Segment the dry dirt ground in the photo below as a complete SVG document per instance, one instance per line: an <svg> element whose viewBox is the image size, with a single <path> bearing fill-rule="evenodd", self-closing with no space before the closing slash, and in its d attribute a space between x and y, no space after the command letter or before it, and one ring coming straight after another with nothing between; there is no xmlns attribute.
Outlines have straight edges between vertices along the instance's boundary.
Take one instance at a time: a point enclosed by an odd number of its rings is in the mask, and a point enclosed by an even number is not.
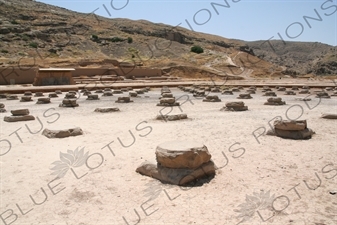
<svg viewBox="0 0 337 225"><path fill-rule="evenodd" d="M149 92L134 99L134 103L120 104L114 102L119 95L108 97L101 97L99 101L87 101L85 95L78 99L79 107L73 108L62 108L58 107L65 93L46 105L35 105L36 98L31 102L0 100L5 105L8 112L1 114L0 166L1 174L0 224L106 225L125 224L183 224L234 224L255 225L261 224L286 225L330 225L337 224L337 175L337 120L320 119L321 113L337 113L337 96L330 99L318 99L311 96L312 101L306 102L294 100L301 95L291 96L279 95L288 104L281 106L267 106L263 104L268 97L262 96L261 90L252 95L253 99L243 100L250 110L242 112L224 112L219 110L229 101L235 101L239 93L229 96L218 94L223 102L215 103L207 103L175 88L170 88L182 106L171 109L155 106L159 101L160 89L153 89ZM155 149L158 144L171 140L187 140L202 142L207 146L218 169L214 178L205 179L204 184L181 187L163 184L156 180L136 173L137 166L146 160L155 162ZM269 122L278 116L287 119L307 119L308 126L317 133L309 140L289 140L263 134L269 127ZM60 139L49 139L41 134L43 129L65 129L81 126L85 135ZM10 109L29 108L31 115L37 117L35 121L8 123L3 121L3 117L10 114ZM159 113L166 114L187 113L189 120L167 122L154 120ZM94 112L95 107L118 107L120 112L102 114ZM53 172L66 174L59 179Z"/></svg>

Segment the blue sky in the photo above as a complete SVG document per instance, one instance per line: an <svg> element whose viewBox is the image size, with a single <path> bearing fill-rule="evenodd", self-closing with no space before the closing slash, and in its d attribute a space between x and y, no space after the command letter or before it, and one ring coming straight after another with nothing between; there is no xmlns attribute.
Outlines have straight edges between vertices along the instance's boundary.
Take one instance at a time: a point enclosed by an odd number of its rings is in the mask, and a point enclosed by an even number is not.
<svg viewBox="0 0 337 225"><path fill-rule="evenodd" d="M280 39L279 34L285 41L306 41L326 43L335 46L337 45L337 0L276 1L268 0L251 1L245 0L216 0L210 1L202 0L198 1L194 0L186 0L182 1L172 0L168 1L150 0L143 1L133 0L38 0L38 1L57 6L84 13L90 13L97 9L96 14L108 18L127 18L135 20L144 19L152 22L168 24L174 26L181 24L180 26L200 32L213 34L228 38L240 39L248 41L259 40L268 40L274 36L274 39ZM317 20L311 19L306 17L311 17Z"/></svg>

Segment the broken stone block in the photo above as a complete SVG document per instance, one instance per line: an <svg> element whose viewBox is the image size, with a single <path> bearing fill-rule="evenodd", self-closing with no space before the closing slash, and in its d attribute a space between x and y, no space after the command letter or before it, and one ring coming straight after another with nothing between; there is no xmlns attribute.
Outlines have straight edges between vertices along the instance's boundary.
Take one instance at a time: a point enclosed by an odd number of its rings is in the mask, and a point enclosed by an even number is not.
<svg viewBox="0 0 337 225"><path fill-rule="evenodd" d="M140 89L137 89L135 90L137 94L144 94L144 90Z"/></svg>
<svg viewBox="0 0 337 225"><path fill-rule="evenodd" d="M278 130L280 129L269 130L267 133L267 135L274 135L283 138L297 140L303 140L312 138L312 135L316 133L312 130L313 129L307 128L303 130L297 130L293 131L289 130Z"/></svg>
<svg viewBox="0 0 337 225"><path fill-rule="evenodd" d="M113 94L123 94L123 91L116 89L114 89L113 92Z"/></svg>
<svg viewBox="0 0 337 225"><path fill-rule="evenodd" d="M93 111L96 112L104 113L115 112L120 111L119 108L111 107L106 107L104 108L97 108Z"/></svg>
<svg viewBox="0 0 337 225"><path fill-rule="evenodd" d="M236 98L239 99L251 99L252 98L250 94L249 93L247 94L238 94L240 95Z"/></svg>
<svg viewBox="0 0 337 225"><path fill-rule="evenodd" d="M293 90L299 90L299 88L295 86L294 86L290 89Z"/></svg>
<svg viewBox="0 0 337 225"><path fill-rule="evenodd" d="M36 92L34 96L36 97L40 97L44 96L43 92Z"/></svg>
<svg viewBox="0 0 337 225"><path fill-rule="evenodd" d="M18 96L16 95L7 95L6 98L8 100L18 100Z"/></svg>
<svg viewBox="0 0 337 225"><path fill-rule="evenodd" d="M80 105L76 103L76 99L63 99L62 103L58 106L61 107L77 107Z"/></svg>
<svg viewBox="0 0 337 225"><path fill-rule="evenodd" d="M25 93L24 91L24 96L32 96L32 92L30 91L26 91Z"/></svg>
<svg viewBox="0 0 337 225"><path fill-rule="evenodd" d="M307 124L306 120L299 120L295 121L287 120L277 120L275 121L274 122L274 126L276 129L283 130L305 130L303 129L307 128Z"/></svg>
<svg viewBox="0 0 337 225"><path fill-rule="evenodd" d="M24 121L35 120L35 117L31 115L23 115L21 116L5 116L4 119L5 122L13 122Z"/></svg>
<svg viewBox="0 0 337 225"><path fill-rule="evenodd" d="M11 110L12 115L15 116L20 116L29 115L29 113L30 113L28 109L18 109L16 110Z"/></svg>
<svg viewBox="0 0 337 225"><path fill-rule="evenodd" d="M126 97L118 97L117 101L114 102L119 103L128 103L133 102L132 99L131 101L129 96Z"/></svg>
<svg viewBox="0 0 337 225"><path fill-rule="evenodd" d="M56 92L55 93L51 93L49 94L49 98L57 98L58 96Z"/></svg>
<svg viewBox="0 0 337 225"><path fill-rule="evenodd" d="M285 95L295 95L297 94L293 91L286 91Z"/></svg>
<svg viewBox="0 0 337 225"><path fill-rule="evenodd" d="M203 98L203 102L221 102L221 99L216 95L208 95L204 100Z"/></svg>
<svg viewBox="0 0 337 225"><path fill-rule="evenodd" d="M173 121L178 120L187 119L187 114L179 114L175 115L159 115L155 118L158 120Z"/></svg>
<svg viewBox="0 0 337 225"><path fill-rule="evenodd" d="M203 90L195 90L193 94L194 97L205 97L205 91Z"/></svg>
<svg viewBox="0 0 337 225"><path fill-rule="evenodd" d="M166 142L161 144L157 146L156 151L156 160L161 166L169 168L182 169L184 168L195 169L202 165L203 163L207 163L211 159L211 155L208 151L207 147L204 145L199 143L188 141L172 141Z"/></svg>
<svg viewBox="0 0 337 225"><path fill-rule="evenodd" d="M162 98L173 98L173 94L171 93L162 93Z"/></svg>
<svg viewBox="0 0 337 225"><path fill-rule="evenodd" d="M269 91L265 92L266 93L262 96L277 96L275 92Z"/></svg>
<svg viewBox="0 0 337 225"><path fill-rule="evenodd" d="M330 98L329 94L326 92L319 92L316 94L316 98Z"/></svg>
<svg viewBox="0 0 337 225"><path fill-rule="evenodd" d="M310 94L310 93L309 89L307 89L299 91L299 94Z"/></svg>
<svg viewBox="0 0 337 225"><path fill-rule="evenodd" d="M286 103L286 102L281 100L283 99L281 98L277 97L279 98L269 98L268 97L267 102L264 103L264 105L285 105Z"/></svg>
<svg viewBox="0 0 337 225"><path fill-rule="evenodd" d="M43 135L49 138L64 138L68 137L73 136L83 135L83 132L81 128L77 127L76 128L61 130L51 130L47 129L47 128L43 130L42 135Z"/></svg>
<svg viewBox="0 0 337 225"><path fill-rule="evenodd" d="M233 92L228 90L225 90L221 93L224 95L233 95Z"/></svg>
<svg viewBox="0 0 337 225"><path fill-rule="evenodd" d="M137 92L133 91L130 91L129 94L130 97L137 97L138 96Z"/></svg>
<svg viewBox="0 0 337 225"><path fill-rule="evenodd" d="M61 90L55 90L56 95L59 95L60 94L61 96L62 92Z"/></svg>
<svg viewBox="0 0 337 225"><path fill-rule="evenodd" d="M88 95L86 100L99 100L99 98L97 94L96 95L90 94Z"/></svg>
<svg viewBox="0 0 337 225"><path fill-rule="evenodd" d="M111 91L104 91L103 95L101 96L113 96L113 92Z"/></svg>
<svg viewBox="0 0 337 225"><path fill-rule="evenodd" d="M33 101L31 96L22 96L20 102L26 102Z"/></svg>
<svg viewBox="0 0 337 225"><path fill-rule="evenodd" d="M36 105L37 104L47 104L51 102L50 99L51 98L38 98Z"/></svg>
<svg viewBox="0 0 337 225"><path fill-rule="evenodd" d="M222 108L221 111L244 111L248 110L248 107L244 105L244 102L230 102L226 103L225 107Z"/></svg>
<svg viewBox="0 0 337 225"><path fill-rule="evenodd" d="M174 104L175 102L175 98L161 98L160 101L160 103L164 104L162 103L166 104L164 103L170 104Z"/></svg>

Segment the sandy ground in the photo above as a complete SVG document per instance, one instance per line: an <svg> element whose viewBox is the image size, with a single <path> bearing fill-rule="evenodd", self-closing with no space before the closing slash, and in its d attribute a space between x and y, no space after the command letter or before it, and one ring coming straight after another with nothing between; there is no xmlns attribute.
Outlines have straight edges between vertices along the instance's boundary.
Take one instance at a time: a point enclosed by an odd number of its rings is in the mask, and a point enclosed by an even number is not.
<svg viewBox="0 0 337 225"><path fill-rule="evenodd" d="M337 224L337 194L333 195L328 192L337 191L337 121L321 119L321 113L337 113L337 97L320 100L311 96L312 102L295 101L295 97L303 97L307 95L286 96L279 94L287 104L283 106L267 106L263 105L267 98L259 91L250 100L244 100L250 111L240 112L223 112L219 110L229 101L235 101L239 93L229 96L219 94L223 102L215 103L207 103L175 88L170 89L182 105L173 109L155 106L161 93L159 89L154 89L140 97L134 98L134 103L120 104L114 102L119 95L103 97L98 101L87 101L84 95L78 101L80 106L76 108L62 108L58 107L64 95L57 99L51 99L52 103L45 105L35 105L36 100L26 103L1 99L8 112L0 114L1 126L0 155L1 183L0 224L56 224L60 225L165 224L238 224L244 219L241 224L314 225L330 225ZM218 169L215 177L201 186L181 187L163 184L158 181L135 172L136 167L146 160L155 162L155 147L166 140L187 140L202 142L207 146ZM287 119L306 119L309 127L316 132L312 139L303 141L288 140L261 134L270 127L268 122L277 116ZM85 135L61 139L49 139L41 134L43 129L65 129L81 126ZM33 121L9 123L3 121L3 117L10 114L11 109L28 108L37 119ZM159 113L166 114L187 113L189 120L166 122L153 120ZM56 179L52 163L60 160L61 153L66 173L62 178ZM70 169L68 165L73 159L70 152L78 148L88 155L87 161L80 157ZM120 112L102 114L93 112L96 107L120 107Z"/></svg>

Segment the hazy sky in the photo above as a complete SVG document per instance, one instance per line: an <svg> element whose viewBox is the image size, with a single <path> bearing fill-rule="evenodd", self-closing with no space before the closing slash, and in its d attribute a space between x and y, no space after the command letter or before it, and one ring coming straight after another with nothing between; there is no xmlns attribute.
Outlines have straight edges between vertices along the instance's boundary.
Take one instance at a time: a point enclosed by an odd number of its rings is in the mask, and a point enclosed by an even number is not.
<svg viewBox="0 0 337 225"><path fill-rule="evenodd" d="M90 13L94 11L98 15L109 18L127 18L135 20L144 19L152 22L168 24L174 26L179 25L191 30L207 33L214 34L228 38L240 39L248 41L259 40L268 40L274 36L274 39L280 39L279 34L285 41L303 41L320 42L336 46L337 44L337 0L303 0L291 1L261 0L257 1L239 0L216 0L210 1L202 0L198 1L194 0L184 0L184 1L172 0L168 1L150 0L145 1L135 0L37 0L45 3L62 7L75 11L85 13Z"/></svg>

